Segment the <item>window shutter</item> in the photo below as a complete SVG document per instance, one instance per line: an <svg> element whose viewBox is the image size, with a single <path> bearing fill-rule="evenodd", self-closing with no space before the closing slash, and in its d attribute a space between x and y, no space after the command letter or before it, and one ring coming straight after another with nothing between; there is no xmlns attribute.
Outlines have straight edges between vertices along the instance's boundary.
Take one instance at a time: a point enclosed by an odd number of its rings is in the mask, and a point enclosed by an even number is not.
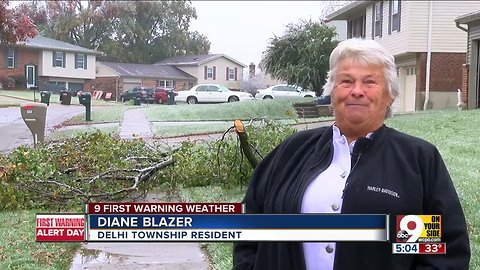
<svg viewBox="0 0 480 270"><path fill-rule="evenodd" d="M65 68L66 64L66 54L64 51L63 56L63 68Z"/></svg>
<svg viewBox="0 0 480 270"><path fill-rule="evenodd" d="M393 24L392 26L393 20L392 21L393 13L393 5L392 1L389 1L389 13L388 20L389 18L388 23L388 34L390 35L392 32Z"/></svg>
<svg viewBox="0 0 480 270"><path fill-rule="evenodd" d="M226 80L229 80L229 69L230 68L226 67Z"/></svg>
<svg viewBox="0 0 480 270"><path fill-rule="evenodd" d="M373 4L372 9L373 7L372 14L372 25L371 29L372 27L371 39L375 39L375 4Z"/></svg>
<svg viewBox="0 0 480 270"><path fill-rule="evenodd" d="M52 53L52 66L55 67L55 57L56 53L54 50Z"/></svg>
<svg viewBox="0 0 480 270"><path fill-rule="evenodd" d="M76 53L75 52L74 59L75 64L74 65L75 69L79 68L78 67L78 56L80 56Z"/></svg>
<svg viewBox="0 0 480 270"><path fill-rule="evenodd" d="M204 79L207 79L207 66L204 66Z"/></svg>
<svg viewBox="0 0 480 270"><path fill-rule="evenodd" d="M397 31L400 32L401 20L401 0L399 0L398 3L398 21L397 19L398 24Z"/></svg>
<svg viewBox="0 0 480 270"><path fill-rule="evenodd" d="M5 68L8 68L8 48L4 48L4 64Z"/></svg>
<svg viewBox="0 0 480 270"><path fill-rule="evenodd" d="M18 48L15 48L14 51L14 67L18 67Z"/></svg>
<svg viewBox="0 0 480 270"><path fill-rule="evenodd" d="M383 31L383 2L380 2L380 27L379 32L380 30L379 37L382 37Z"/></svg>
<svg viewBox="0 0 480 270"><path fill-rule="evenodd" d="M235 75L235 81L237 81L237 68L234 69Z"/></svg>
<svg viewBox="0 0 480 270"><path fill-rule="evenodd" d="M216 68L217 67L213 66L213 80L217 79L216 78Z"/></svg>
<svg viewBox="0 0 480 270"><path fill-rule="evenodd" d="M87 69L87 63L88 55L86 54L84 54L84 69Z"/></svg>

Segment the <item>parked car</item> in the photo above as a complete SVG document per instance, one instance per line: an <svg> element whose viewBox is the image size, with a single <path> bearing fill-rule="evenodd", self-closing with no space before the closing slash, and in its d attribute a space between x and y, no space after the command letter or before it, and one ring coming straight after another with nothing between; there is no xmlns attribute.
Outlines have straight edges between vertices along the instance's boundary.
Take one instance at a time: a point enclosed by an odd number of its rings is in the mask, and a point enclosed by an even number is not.
<svg viewBox="0 0 480 270"><path fill-rule="evenodd" d="M156 88L155 91L154 95L154 99L157 104L166 104L167 102L169 92L173 92L176 97L178 94L174 89Z"/></svg>
<svg viewBox="0 0 480 270"><path fill-rule="evenodd" d="M257 94L255 96L256 99L267 99L282 98L305 97L315 97L316 93L312 91L305 90L298 86L289 85L285 84L280 84L278 85L274 85L264 89L257 90Z"/></svg>
<svg viewBox="0 0 480 270"><path fill-rule="evenodd" d="M331 99L330 95L326 95L328 96L322 96L317 99L317 105L327 105L331 104Z"/></svg>
<svg viewBox="0 0 480 270"><path fill-rule="evenodd" d="M213 103L232 102L248 100L253 100L254 98L251 94L244 92L231 91L226 87L221 85L213 84L201 84L193 86L190 90L184 91L178 91L177 101L184 102L189 104L204 103Z"/></svg>
<svg viewBox="0 0 480 270"><path fill-rule="evenodd" d="M154 94L154 89L150 88L140 87L135 87L123 93L120 96L121 101L124 102L134 99L138 97L140 98L142 102L147 103L152 103L155 101Z"/></svg>

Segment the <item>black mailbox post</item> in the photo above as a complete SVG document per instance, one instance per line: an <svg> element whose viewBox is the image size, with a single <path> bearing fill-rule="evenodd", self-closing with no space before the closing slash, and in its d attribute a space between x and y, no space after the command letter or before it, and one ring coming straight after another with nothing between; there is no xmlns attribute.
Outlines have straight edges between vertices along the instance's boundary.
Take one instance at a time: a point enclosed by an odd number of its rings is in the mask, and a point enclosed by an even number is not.
<svg viewBox="0 0 480 270"><path fill-rule="evenodd" d="M85 106L86 110L86 121L91 121L91 94L87 92L83 92L79 97L79 103Z"/></svg>

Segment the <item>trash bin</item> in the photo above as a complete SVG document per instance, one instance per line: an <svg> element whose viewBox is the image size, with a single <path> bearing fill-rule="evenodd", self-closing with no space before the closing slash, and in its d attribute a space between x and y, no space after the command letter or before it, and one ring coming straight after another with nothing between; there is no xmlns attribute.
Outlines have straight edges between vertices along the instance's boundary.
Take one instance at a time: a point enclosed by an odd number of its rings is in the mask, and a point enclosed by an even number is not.
<svg viewBox="0 0 480 270"><path fill-rule="evenodd" d="M135 107L136 106L140 106L141 104L141 98L137 96L136 98L135 96L134 102Z"/></svg>
<svg viewBox="0 0 480 270"><path fill-rule="evenodd" d="M91 121L91 94L87 92L84 92L79 95L79 103L85 106L86 110L86 121Z"/></svg>
<svg viewBox="0 0 480 270"><path fill-rule="evenodd" d="M42 91L40 92L41 98L41 103L47 104L47 106L49 106L50 96L51 98L51 93L48 91Z"/></svg>
<svg viewBox="0 0 480 270"><path fill-rule="evenodd" d="M71 100L72 94L70 92L66 91L61 91L60 94L60 100L62 105L69 105L71 104Z"/></svg>
<svg viewBox="0 0 480 270"><path fill-rule="evenodd" d="M166 91L167 97L167 105L172 105L176 104L175 101L176 92L173 89L171 90Z"/></svg>

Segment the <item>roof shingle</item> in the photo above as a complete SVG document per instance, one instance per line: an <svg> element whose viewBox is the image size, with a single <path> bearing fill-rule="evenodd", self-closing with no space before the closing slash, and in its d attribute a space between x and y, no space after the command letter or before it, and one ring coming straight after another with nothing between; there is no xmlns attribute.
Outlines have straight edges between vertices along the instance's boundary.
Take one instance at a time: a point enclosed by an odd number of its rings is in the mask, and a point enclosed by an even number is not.
<svg viewBox="0 0 480 270"><path fill-rule="evenodd" d="M48 38L41 36L37 36L33 38L28 39L24 42L17 43L18 45L27 47L32 48L57 50L75 52L79 52L89 54L101 55L103 53L93 50L92 50L71 44L57 40Z"/></svg>
<svg viewBox="0 0 480 270"><path fill-rule="evenodd" d="M100 62L96 63L102 64L110 68L122 76L137 77L158 78L181 79L195 80L195 77L177 68L171 66L163 65L138 64L130 63L101 62Z"/></svg>

